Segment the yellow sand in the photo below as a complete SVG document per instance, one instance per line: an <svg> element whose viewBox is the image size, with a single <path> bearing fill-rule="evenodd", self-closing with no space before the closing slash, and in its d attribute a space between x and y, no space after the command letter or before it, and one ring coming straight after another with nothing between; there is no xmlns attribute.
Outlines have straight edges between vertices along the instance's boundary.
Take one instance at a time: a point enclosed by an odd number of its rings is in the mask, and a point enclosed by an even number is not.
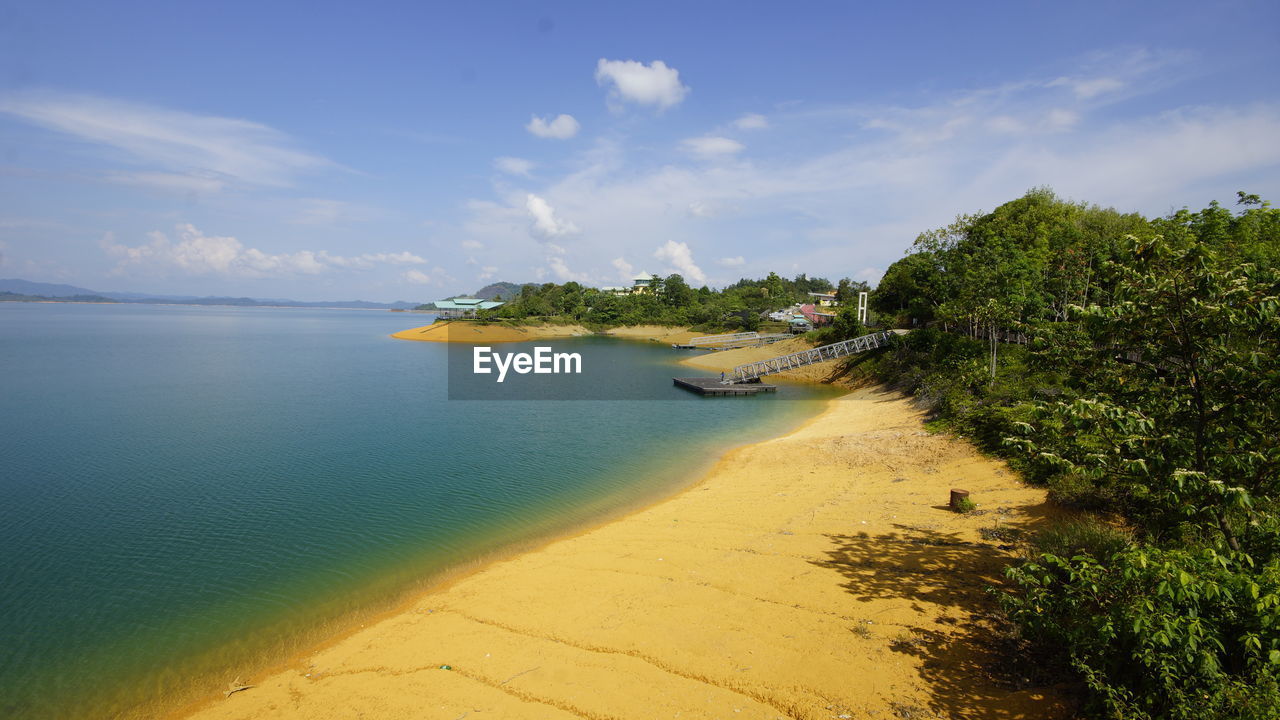
<svg viewBox="0 0 1280 720"><path fill-rule="evenodd" d="M964 442L924 432L919 412L898 395L864 389L832 401L823 415L784 437L731 451L693 488L644 511L496 564L423 596L401 611L343 638L276 674L248 680L257 687L212 701L192 718L389 718L799 718L1049 718L1066 716L1066 705L1052 688L1015 689L990 677L985 618L992 604L983 587L997 581L1010 553L980 535L980 528L1031 528L1046 516L1043 492L1023 486L1001 463L982 457ZM968 488L984 514L959 516L944 507L950 487Z"/></svg>
<svg viewBox="0 0 1280 720"><path fill-rule="evenodd" d="M686 343L691 338L705 335L709 333L693 331L684 327L672 327L652 325L640 325L615 328L605 331L605 334L612 336L638 340L646 340L669 344L679 344Z"/></svg>
<svg viewBox="0 0 1280 720"><path fill-rule="evenodd" d="M548 325L514 326L476 323L468 321L444 321L425 326L418 327L394 333L392 337L409 340L464 343L491 343L516 342L543 339L588 335L592 332L579 325Z"/></svg>

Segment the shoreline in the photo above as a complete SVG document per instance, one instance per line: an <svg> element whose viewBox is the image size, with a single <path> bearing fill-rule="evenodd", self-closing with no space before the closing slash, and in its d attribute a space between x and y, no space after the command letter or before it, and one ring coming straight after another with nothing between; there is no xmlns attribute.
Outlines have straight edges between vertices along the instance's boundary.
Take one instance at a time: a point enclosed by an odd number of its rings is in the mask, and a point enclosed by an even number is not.
<svg viewBox="0 0 1280 720"><path fill-rule="evenodd" d="M301 670L309 666L308 659L349 639L366 628L413 611L415 604L491 567L543 549L550 545L590 533L648 510L693 489L729 454L757 443L723 445L711 455L703 457L675 479L634 498L605 500L586 518L567 525L540 530L529 536L502 543L489 550L431 572L391 601L355 612L321 630L319 638L304 642L302 648L267 656L266 660L251 667L242 677L263 679ZM157 701L138 709L146 715L130 714L126 717L156 717L162 720L184 720L203 717L202 713L219 704L221 692L213 690L210 683L200 683L206 690L185 694L176 702ZM798 421L788 422L781 436L787 435L814 422L826 412L827 402L821 408ZM648 338L624 335L624 339L643 340ZM766 437L755 442L766 442L775 438ZM316 717L305 713L298 718Z"/></svg>
<svg viewBox="0 0 1280 720"><path fill-rule="evenodd" d="M960 471L981 505L1000 502L998 522L1017 531L1043 518L1043 491L1022 486L1016 477L963 442L923 432L919 414L901 396L865 389L829 401L823 410L783 436L728 450L684 489L584 528L523 546L449 577L400 606L264 672L253 689L184 708L173 716L203 720L264 717L322 717L364 711L367 717L401 717L412 708L440 705L439 717L455 717L482 707L510 717L649 717L682 710L686 716L724 716L724 705L702 706L712 695L749 717L829 717L833 707L864 712L924 707L965 717L952 686L964 687L974 717L993 710L1011 718L1065 715L1065 703L1050 689L1003 691L978 677L936 678L936 665L968 667L984 652L976 640L954 631L978 622L986 597L974 598L1009 556L979 536L992 519L957 515L937 507ZM899 572L936 574L965 555L972 561L925 593L891 581ZM867 537L867 519L848 527L831 516L831 506L882 515L891 532L878 538ZM845 435L854 430L872 444L892 432L915 452L891 452L893 463ZM812 484L813 476L836 471L861 473L880 491L849 505L849 494L869 489L846 478ZM918 477L884 478L884 465L929 464L940 456L953 460L946 473L921 466ZM809 523L802 512L779 518L775 505L796 493L796 481L804 486ZM741 362L741 349L682 360L696 367ZM928 486L927 499L902 506L903 485L906 478ZM850 692L849 677L875 678L875 693ZM907 568L874 569L885 552L902 555ZM804 641L779 643L771 626L788 628ZM666 700L661 714L644 701L660 687ZM826 653L820 672L795 671ZM728 660L766 664L771 670L760 676L756 664L728 668ZM770 577L779 587L764 588L750 577ZM969 598L965 603L941 602L955 592ZM909 526L885 520L922 515ZM797 527L761 533L783 520ZM861 585L882 591L858 598ZM563 588L577 588L583 597L565 597ZM797 546L776 554L774 544ZM708 506L706 493L722 496Z"/></svg>

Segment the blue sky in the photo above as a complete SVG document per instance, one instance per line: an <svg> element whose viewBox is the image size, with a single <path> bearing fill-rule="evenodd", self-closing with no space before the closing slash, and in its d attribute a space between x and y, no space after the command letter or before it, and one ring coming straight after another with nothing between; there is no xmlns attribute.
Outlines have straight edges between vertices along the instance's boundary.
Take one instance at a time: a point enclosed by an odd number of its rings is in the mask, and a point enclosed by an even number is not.
<svg viewBox="0 0 1280 720"><path fill-rule="evenodd" d="M1151 215L1233 199L1236 189L1280 197L1280 3L1042 3L333 3L5 2L0 4L0 276L69 283L104 290L331 299L427 300L476 289L493 280L619 284L638 271L679 272L695 283L717 286L770 271L875 280L921 232L1048 184L1064 197Z"/></svg>

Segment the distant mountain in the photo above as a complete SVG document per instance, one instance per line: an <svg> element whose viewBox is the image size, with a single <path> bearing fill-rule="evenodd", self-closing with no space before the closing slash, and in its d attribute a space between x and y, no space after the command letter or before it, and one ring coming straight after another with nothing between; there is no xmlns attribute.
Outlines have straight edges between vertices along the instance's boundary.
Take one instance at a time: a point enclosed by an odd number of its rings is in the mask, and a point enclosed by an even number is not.
<svg viewBox="0 0 1280 720"><path fill-rule="evenodd" d="M71 302L94 303L119 303L117 300L97 295L85 294L80 294L65 296L53 296L35 295L5 291L0 291L0 302Z"/></svg>
<svg viewBox="0 0 1280 720"><path fill-rule="evenodd" d="M499 297L504 301L509 301L519 294L523 285L509 282L497 282L486 286L471 294L455 295L443 299L450 300L461 297L479 298L485 300L492 300ZM429 302L411 308L420 311L433 311L437 309L435 302Z"/></svg>
<svg viewBox="0 0 1280 720"><path fill-rule="evenodd" d="M0 291L22 295L50 297L67 297L81 295L96 295L105 296L106 294L96 291L70 285L36 282L19 279L0 279Z"/></svg>
<svg viewBox="0 0 1280 720"><path fill-rule="evenodd" d="M472 296L486 300L491 300L499 296L504 300L510 300L518 294L522 286L518 284L507 282L497 282L486 286L475 292Z"/></svg>
<svg viewBox="0 0 1280 720"><path fill-rule="evenodd" d="M412 309L418 304L401 301L390 303L381 303L357 300L308 302L285 299L268 299L239 297L155 295L129 292L103 292L62 284L36 282L19 279L0 279L0 292L29 297L29 299L90 302L108 300L130 303L253 306L305 307L355 309ZM6 298L12 300L19 298Z"/></svg>

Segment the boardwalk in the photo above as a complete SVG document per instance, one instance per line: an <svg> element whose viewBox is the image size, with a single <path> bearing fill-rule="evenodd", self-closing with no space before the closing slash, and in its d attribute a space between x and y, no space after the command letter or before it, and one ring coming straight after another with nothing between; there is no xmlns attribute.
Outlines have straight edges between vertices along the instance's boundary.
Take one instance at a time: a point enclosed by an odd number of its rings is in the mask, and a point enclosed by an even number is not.
<svg viewBox="0 0 1280 720"><path fill-rule="evenodd" d="M753 332L734 333L696 337L684 343L673 344L672 347L678 349L699 349L722 350L733 349L745 347L756 347L790 338L792 334L786 333L762 334L752 331Z"/></svg>
<svg viewBox="0 0 1280 720"><path fill-rule="evenodd" d="M855 354L887 345L893 335L908 332L904 330L888 330L874 333L827 345L769 359L736 366L724 382L731 384L755 381L765 375L784 371Z"/></svg>

